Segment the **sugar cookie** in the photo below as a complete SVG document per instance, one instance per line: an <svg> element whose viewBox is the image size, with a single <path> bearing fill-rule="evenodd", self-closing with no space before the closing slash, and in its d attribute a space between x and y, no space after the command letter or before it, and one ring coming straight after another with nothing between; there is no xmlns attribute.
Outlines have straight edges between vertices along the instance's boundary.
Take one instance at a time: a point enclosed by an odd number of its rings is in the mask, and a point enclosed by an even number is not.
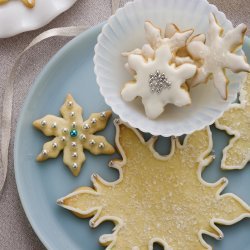
<svg viewBox="0 0 250 250"><path fill-rule="evenodd" d="M211 12L209 19L209 28L205 44L200 41L194 41L188 44L187 48L192 57L196 60L199 59L203 60L203 65L198 69L197 73L190 83L191 87L196 85L200 83L205 83L209 78L212 74L214 84L223 99L227 99L228 93L227 84L228 86L229 81L224 70L229 69L235 73L243 71L250 72L250 67L246 60L243 56L235 54L236 50L237 49L242 46L247 28L245 24L241 24L235 28L227 32L223 36L223 30L216 20L215 16Z"/></svg>
<svg viewBox="0 0 250 250"><path fill-rule="evenodd" d="M224 113L215 123L217 128L224 130L229 134L234 136L230 141L229 145L223 149L223 156L221 166L224 169L242 169L250 160L250 74L248 74L248 79L244 84L241 90L240 95L240 104L232 104L229 110Z"/></svg>
<svg viewBox="0 0 250 250"><path fill-rule="evenodd" d="M142 50L138 49L125 54L128 58L128 63L124 66L130 70L135 79L134 81L126 83L124 88L122 89L121 94L124 101L131 102L138 96L142 98L142 102L144 106L147 117L151 119L156 119L164 110L165 105L170 103L180 107L192 103L189 94L184 85L187 79L192 78L196 72L196 66L191 64L184 64L177 68L173 65L171 63L174 53L181 47L185 45L186 41L193 31L191 30L182 33L178 32L170 38L162 38L160 29L155 27L149 22L145 22L146 39L150 43L143 46Z"/></svg>
<svg viewBox="0 0 250 250"><path fill-rule="evenodd" d="M82 150L86 149L95 155L100 154L110 154L114 153L114 149L112 145L108 143L106 139L102 136L96 136L95 133L104 129L112 112L108 111L100 113L93 113L87 121L83 121L82 114L82 109L75 101L71 95L68 95L65 102L60 110L63 118L50 115L45 116L41 119L34 121L33 124L36 128L40 130L47 136L56 136L53 140L44 144L42 152L38 155L37 160L42 161L46 160L49 158L56 158L63 149L63 160L64 162L76 177L79 173L82 165L85 160L85 156Z"/></svg>
<svg viewBox="0 0 250 250"><path fill-rule="evenodd" d="M172 65L169 64L172 59L172 54L168 45L163 45L155 51L155 60L145 61L143 57L144 56L132 54L128 56L128 63L130 68L136 72L136 80L133 82L126 83L125 87L121 90L122 99L128 102L133 101L136 97L140 96L145 109L146 115L151 119L156 119L164 110L164 106L170 103L180 107L192 103L188 92L182 86L186 80L192 77L196 72L196 66L191 64L184 64L176 68Z"/></svg>
<svg viewBox="0 0 250 250"><path fill-rule="evenodd" d="M58 200L59 205L71 211L81 218L93 217L90 221L90 226L95 228L105 221L111 221L116 224L112 234L101 235L99 242L108 249L127 249L140 250L153 249L153 244L157 242L167 250L172 249L176 250L213 249L202 239L202 234L207 234L217 239L223 239L223 233L215 224L231 225L246 217L250 217L250 207L234 194L221 194L228 182L225 177L214 183L207 183L202 179L201 174L205 167L214 159L210 154L212 149L212 137L209 128L195 132L185 138L183 146L176 137L172 139L172 146L171 153L167 156L160 156L154 149L154 144L157 138L153 137L146 143L141 134L136 130L116 121L116 144L124 160L114 160L109 165L120 172L120 178L116 181L111 183L104 180L99 176L94 174L92 180L94 188L86 187L81 187L65 197Z"/></svg>

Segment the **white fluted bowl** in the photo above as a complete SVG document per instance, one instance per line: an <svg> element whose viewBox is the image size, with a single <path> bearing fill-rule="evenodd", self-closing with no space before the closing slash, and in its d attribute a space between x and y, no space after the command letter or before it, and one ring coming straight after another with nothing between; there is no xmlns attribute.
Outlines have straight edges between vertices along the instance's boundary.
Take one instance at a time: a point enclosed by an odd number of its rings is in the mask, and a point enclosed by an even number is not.
<svg viewBox="0 0 250 250"><path fill-rule="evenodd" d="M155 120L151 120L145 116L144 108L139 98L131 102L125 102L121 96L121 91L127 81L134 79L124 67L126 60L120 53L132 50L136 48L140 48L146 43L144 29L144 22L149 19L156 25L164 29L167 23L175 23L182 30L193 28L195 33L207 33L209 22L209 13L213 12L226 32L233 27L231 22L227 20L225 14L219 11L215 6L210 4L205 0L156 0L152 1L142 0L137 0L126 4L123 8L119 9L114 16L110 17L108 21L104 26L101 33L98 38L98 42L95 48L95 55L94 60L96 77L101 93L104 97L106 102L112 109L123 121L127 122L133 127L138 128L144 132L148 132L154 135L173 136L178 136L184 134L188 134L212 124L229 106L236 98L240 83L244 81L246 73L235 74L227 72L230 81L229 88L229 93L227 101L222 100L212 83L202 84L191 90L192 105L184 107L176 107L172 105L167 105L163 114Z"/></svg>

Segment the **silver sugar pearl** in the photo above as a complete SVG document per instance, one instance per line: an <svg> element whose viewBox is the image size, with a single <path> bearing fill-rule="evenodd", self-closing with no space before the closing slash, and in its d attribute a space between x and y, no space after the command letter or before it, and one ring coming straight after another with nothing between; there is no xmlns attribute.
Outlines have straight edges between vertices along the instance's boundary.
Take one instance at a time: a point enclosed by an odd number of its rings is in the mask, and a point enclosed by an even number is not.
<svg viewBox="0 0 250 250"><path fill-rule="evenodd" d="M91 139L89 142L90 145L95 145L96 144L95 140Z"/></svg>
<svg viewBox="0 0 250 250"><path fill-rule="evenodd" d="M41 126L44 127L47 125L47 122L44 120L41 121Z"/></svg>
<svg viewBox="0 0 250 250"><path fill-rule="evenodd" d="M53 143L52 146L55 150L58 146L58 144L57 143Z"/></svg>
<svg viewBox="0 0 250 250"><path fill-rule="evenodd" d="M48 155L48 151L47 150L43 150L42 153L43 156L47 156Z"/></svg>
<svg viewBox="0 0 250 250"><path fill-rule="evenodd" d="M54 122L51 126L51 128L56 128L57 126L56 122Z"/></svg>
<svg viewBox="0 0 250 250"><path fill-rule="evenodd" d="M71 111L73 112L70 112L70 116L73 117L75 116L75 112Z"/></svg>
<svg viewBox="0 0 250 250"><path fill-rule="evenodd" d="M61 138L61 142L62 140L64 142L66 139L63 135Z"/></svg>
<svg viewBox="0 0 250 250"><path fill-rule="evenodd" d="M94 173L93 175L92 173L92 178L96 178L97 176L98 175Z"/></svg>
<svg viewBox="0 0 250 250"><path fill-rule="evenodd" d="M84 134L80 134L79 139L82 140L86 140L86 135Z"/></svg>
<svg viewBox="0 0 250 250"><path fill-rule="evenodd" d="M101 112L100 115L101 118L106 118L106 112Z"/></svg>
<svg viewBox="0 0 250 250"><path fill-rule="evenodd" d="M72 107L73 106L73 102L72 101L68 101L67 105L69 106L67 107Z"/></svg>
<svg viewBox="0 0 250 250"><path fill-rule="evenodd" d="M83 129L89 129L90 127L90 125L86 123L86 124L83 125Z"/></svg>
<svg viewBox="0 0 250 250"><path fill-rule="evenodd" d="M72 156L73 158L77 158L77 156L78 156L76 152L73 152Z"/></svg>
<svg viewBox="0 0 250 250"><path fill-rule="evenodd" d="M68 129L66 128L64 128L62 129L63 133L67 133L68 131Z"/></svg>
<svg viewBox="0 0 250 250"><path fill-rule="evenodd" d="M78 167L77 163L73 163L72 167L75 169Z"/></svg>
<svg viewBox="0 0 250 250"><path fill-rule="evenodd" d="M172 84L167 78L164 73L161 73L158 69L154 74L150 74L149 76L149 80L148 84L151 92L154 93L160 94L163 90L167 88L170 89Z"/></svg>
<svg viewBox="0 0 250 250"><path fill-rule="evenodd" d="M71 145L72 147L76 147L77 145L77 143L76 142L72 142Z"/></svg>
<svg viewBox="0 0 250 250"><path fill-rule="evenodd" d="M92 118L91 121L92 124L98 123L97 122L96 118Z"/></svg>
<svg viewBox="0 0 250 250"><path fill-rule="evenodd" d="M76 128L76 122L72 122L72 128Z"/></svg>
<svg viewBox="0 0 250 250"><path fill-rule="evenodd" d="M105 145L102 141L101 143L99 143L98 147L101 149L105 147Z"/></svg>
<svg viewBox="0 0 250 250"><path fill-rule="evenodd" d="M57 205L62 205L63 203L63 201L61 200L57 200L56 204L57 202Z"/></svg>

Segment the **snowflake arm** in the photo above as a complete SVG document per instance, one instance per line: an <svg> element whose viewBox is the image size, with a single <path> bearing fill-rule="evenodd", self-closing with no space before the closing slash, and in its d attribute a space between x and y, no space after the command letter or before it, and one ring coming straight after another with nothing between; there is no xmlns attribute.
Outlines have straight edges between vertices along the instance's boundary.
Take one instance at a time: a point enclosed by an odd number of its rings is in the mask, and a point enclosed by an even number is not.
<svg viewBox="0 0 250 250"><path fill-rule="evenodd" d="M185 249L189 250L198 249L213 249L202 239L202 234L207 234L217 239L223 238L223 234L216 224L230 225L250 215L250 208L241 200L232 194L221 194L228 181L224 178L215 183L207 183L201 177L201 172L211 162L212 138L209 128L195 132L185 138L182 146L178 139L172 139L172 148L170 154L166 156L160 156L154 149L155 137L146 142L137 130L129 127L123 123L116 122L116 141L117 147L123 159L110 162L112 167L119 170L120 176L118 180L113 182L107 182L97 175L91 176L94 188L82 187L65 197L58 200L59 205L71 211L81 218L93 217L90 221L90 226L95 227L105 221L114 221L115 227L112 234L106 234L100 237L100 243L110 249L131 249L146 250L151 248L154 241L169 249Z"/></svg>
<svg viewBox="0 0 250 250"><path fill-rule="evenodd" d="M187 48L192 57L203 61L203 63L200 67L197 74L194 78L194 82L190 81L190 85L194 86L200 83L204 83L208 80L208 76L213 75L214 84L223 99L227 99L227 90L228 80L225 73L225 69L229 69L233 72L242 72L240 71L250 72L250 68L249 64L245 60L244 56L235 54L237 48L241 47L243 43L245 32L246 34L246 26L242 24L231 30L227 32L223 35L223 30L218 23L214 15L211 12L209 19L209 28L205 44L199 41L191 41L187 46ZM201 76L198 74L202 74Z"/></svg>
<svg viewBox="0 0 250 250"><path fill-rule="evenodd" d="M103 136L96 136L95 133L104 129L111 115L111 111L109 111L98 113L93 113L84 123L82 115L82 109L75 101L71 95L68 95L60 110L63 118L50 115L48 115L40 119L33 122L34 127L42 131L47 136L54 136L55 138L51 141L44 144L42 152L38 155L37 160L42 161L46 160L49 158L56 158L63 149L63 158L64 162L76 177L79 173L82 165L85 160L84 149L86 149L94 154L111 154L114 152L114 148L107 141Z"/></svg>
<svg viewBox="0 0 250 250"><path fill-rule="evenodd" d="M107 111L102 113L102 116L100 116L100 113L92 113L88 119L83 123L83 127L85 123L86 124L90 125L90 128L88 128L88 132L92 134L93 134L102 130L107 126L107 123L112 114L112 112L111 111Z"/></svg>
<svg viewBox="0 0 250 250"><path fill-rule="evenodd" d="M68 94L65 102L62 106L60 110L61 114L64 119L64 120L69 121L73 121L73 120L79 124L82 124L83 122L83 114L82 107L75 102L72 96L73 95Z"/></svg>
<svg viewBox="0 0 250 250"><path fill-rule="evenodd" d="M239 24L235 29L228 31L225 35L223 39L225 44L226 49L227 49L231 52L233 52L237 50L237 48L241 46L241 45L244 41L244 37L246 33L247 29L247 26L244 24Z"/></svg>
<svg viewBox="0 0 250 250"><path fill-rule="evenodd" d="M195 60L200 59L201 59L204 53L205 50L207 54L208 52L208 51L204 43L200 41L195 41L195 40L191 42L188 45L188 50L189 52Z"/></svg>
<svg viewBox="0 0 250 250"><path fill-rule="evenodd" d="M85 155L83 151L83 146L80 144L72 150L72 146L70 145L64 147L63 152L63 160L64 164L68 166L69 170L71 171L74 176L78 176L80 172L83 162L84 164L85 159ZM72 158L74 163L72 165Z"/></svg>
<svg viewBox="0 0 250 250"><path fill-rule="evenodd" d="M230 54L227 55L227 61L225 62L225 66L226 68L231 69L231 71L235 73L239 73L239 72L243 71L247 72L250 71L250 68L247 62L245 57L230 53Z"/></svg>
<svg viewBox="0 0 250 250"><path fill-rule="evenodd" d="M249 114L250 110L249 98L250 88L250 73L246 82L244 83L240 93L240 104L232 104L229 110L226 111L215 123L217 128L224 130L229 134L233 136L228 146L224 148L223 153L223 157L221 163L221 167L224 169L242 169L250 160L250 143L249 128L250 118Z"/></svg>
<svg viewBox="0 0 250 250"><path fill-rule="evenodd" d="M67 127L67 123L63 118L57 117L53 115L46 115L44 117L33 122L33 126L39 130L43 132L44 135L49 136L58 136L62 135L62 132L63 128Z"/></svg>
<svg viewBox="0 0 250 250"><path fill-rule="evenodd" d="M249 141L247 141L243 139L235 137L231 140L229 145L223 149L223 157L221 163L221 168L230 170L231 169L242 169L250 160L250 145Z"/></svg>
<svg viewBox="0 0 250 250"><path fill-rule="evenodd" d="M42 161L46 160L50 158L56 158L58 156L65 146L65 142L61 140L59 140L61 139L57 137L50 141L48 142L43 145L43 149L41 153L37 156L36 160L38 161Z"/></svg>
<svg viewBox="0 0 250 250"><path fill-rule="evenodd" d="M161 46L162 45L168 45L173 53L175 53L178 49L183 47L185 46L188 39L192 34L194 30L189 30L182 32L181 33L178 29L169 39L168 37L164 38L162 38L161 29L157 27L154 26L151 22L147 21L144 26L147 40L153 49L155 50Z"/></svg>

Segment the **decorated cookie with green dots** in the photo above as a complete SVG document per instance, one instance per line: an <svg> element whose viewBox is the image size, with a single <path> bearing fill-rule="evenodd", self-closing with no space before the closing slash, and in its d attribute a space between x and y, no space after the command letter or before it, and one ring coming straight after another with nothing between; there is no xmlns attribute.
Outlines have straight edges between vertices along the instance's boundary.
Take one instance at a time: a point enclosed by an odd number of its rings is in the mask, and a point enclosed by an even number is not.
<svg viewBox="0 0 250 250"><path fill-rule="evenodd" d="M115 150L111 144L102 136L93 134L104 129L112 112L108 111L104 112L91 114L88 120L83 121L82 108L78 105L70 94L69 94L66 99L60 110L62 117L58 117L53 115L47 115L44 117L33 122L34 127L42 131L47 136L54 136L54 139L44 144L42 152L37 157L37 161L44 161L50 158L56 158L62 150L63 152L63 161L69 168L74 175L77 176L85 160L84 149L86 149L94 155L103 154L113 154Z"/></svg>

